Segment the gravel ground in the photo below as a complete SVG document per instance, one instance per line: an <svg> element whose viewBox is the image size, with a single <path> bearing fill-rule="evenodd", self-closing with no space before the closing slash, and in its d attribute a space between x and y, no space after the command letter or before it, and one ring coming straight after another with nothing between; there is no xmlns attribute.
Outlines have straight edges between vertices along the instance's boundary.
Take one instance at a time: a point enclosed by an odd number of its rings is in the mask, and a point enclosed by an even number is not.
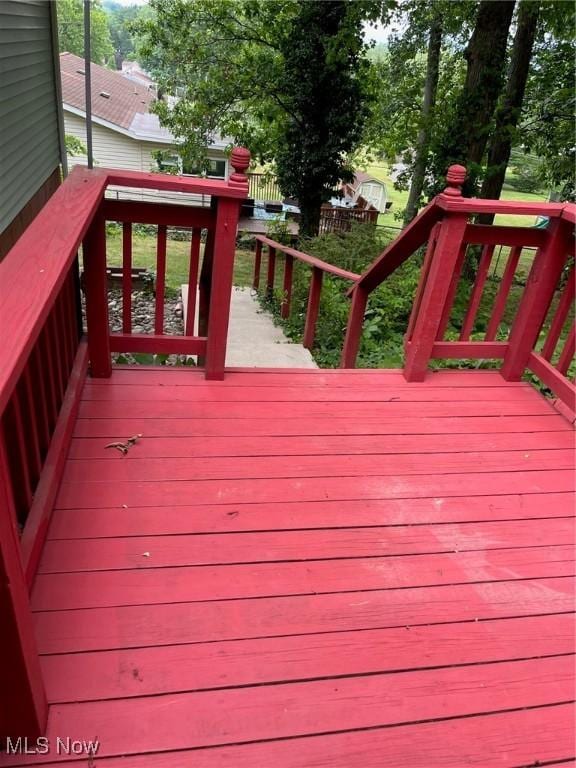
<svg viewBox="0 0 576 768"><path fill-rule="evenodd" d="M154 333L155 297L151 290L141 290L132 292L132 333ZM164 333L171 335L182 335L184 331L181 297L166 297L165 302ZM122 292L121 287L113 286L109 288L109 313L111 332L122 332ZM113 361L125 364L132 364L160 362L164 365L174 365L183 364L184 356L177 355L163 356L159 359L152 360L150 355L135 355L124 353L113 355Z"/></svg>

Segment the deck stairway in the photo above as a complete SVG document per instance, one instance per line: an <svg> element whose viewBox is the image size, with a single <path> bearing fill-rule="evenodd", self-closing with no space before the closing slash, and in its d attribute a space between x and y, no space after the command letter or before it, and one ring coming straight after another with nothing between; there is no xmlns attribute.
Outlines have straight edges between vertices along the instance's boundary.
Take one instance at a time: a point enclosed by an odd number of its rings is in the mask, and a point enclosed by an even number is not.
<svg viewBox="0 0 576 768"><path fill-rule="evenodd" d="M246 154L234 150L235 172L228 183L76 169L0 266L0 278L9 289L0 304L7 332L0 370L0 406L2 410L0 540L0 737L0 766L76 764L101 768L313 768L523 766L574 765L574 386L567 374L573 353L572 276L564 275L573 245L574 209L561 204L542 206L551 219L549 230L475 226L467 217L488 204L500 213L500 201L464 201L457 195L459 172L452 169L450 186L363 275L336 274L330 265L263 238L256 253L257 278L266 253L271 284L277 262L284 255L284 313L289 312L293 260L312 267L306 342L312 345L323 274L351 285L351 312L340 370L225 368L235 222L245 189ZM190 284L200 283L198 323L189 304L185 337L165 337L160 320L153 336L131 334L129 284L125 284L125 324L122 335L107 332L104 221L123 220L125 266L130 267L130 226L135 220L159 225L157 317L162 317L162 276L166 258L166 225L192 226ZM423 244L428 249L406 341L404 370L352 369L369 291ZM470 333L495 241L511 249L493 313L501 312L524 246L537 251L509 338L494 321L482 339ZM103 201L107 182L208 193L216 201L208 211ZM479 274L459 341L443 338L465 249L482 245ZM110 366L111 352L122 349L196 354L205 360L203 369ZM432 356L503 360L495 370L426 370ZM79 336L75 254L82 239L86 274L87 340ZM199 227L209 231L203 274L198 275ZM528 368L554 395L546 398L521 375ZM532 216L532 207L517 203L514 210Z"/></svg>

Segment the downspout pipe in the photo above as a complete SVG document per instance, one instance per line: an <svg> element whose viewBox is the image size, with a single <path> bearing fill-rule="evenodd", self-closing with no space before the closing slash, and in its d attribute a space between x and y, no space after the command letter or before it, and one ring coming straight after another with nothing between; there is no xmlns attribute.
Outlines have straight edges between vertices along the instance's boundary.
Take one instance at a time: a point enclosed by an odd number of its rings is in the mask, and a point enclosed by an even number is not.
<svg viewBox="0 0 576 768"><path fill-rule="evenodd" d="M86 131L87 157L88 168L93 169L92 118L92 113L91 106L92 100L91 91L91 39L90 30L91 26L90 19L90 10L91 0L84 0L84 52L85 74L85 97Z"/></svg>

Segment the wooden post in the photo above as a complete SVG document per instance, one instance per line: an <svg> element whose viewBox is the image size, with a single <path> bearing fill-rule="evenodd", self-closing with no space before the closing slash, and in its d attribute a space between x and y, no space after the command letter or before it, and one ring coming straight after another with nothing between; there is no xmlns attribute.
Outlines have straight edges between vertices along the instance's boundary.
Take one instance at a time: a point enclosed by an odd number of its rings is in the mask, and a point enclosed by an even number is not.
<svg viewBox="0 0 576 768"><path fill-rule="evenodd" d="M241 203L241 199L219 198L217 208L214 241L214 259L211 284L205 369L206 378L212 380L220 380L224 378L225 361L230 308L237 229ZM244 148L235 148L231 154L231 163L235 171L228 180L230 186L244 189L247 195L248 189L248 179L245 173L250 161L250 153Z"/></svg>
<svg viewBox="0 0 576 768"><path fill-rule="evenodd" d="M536 254L510 335L508 348L502 365L501 374L507 381L517 381L521 379L547 314L561 275L570 245L574 226L561 219L553 219L548 228L546 241Z"/></svg>
<svg viewBox="0 0 576 768"><path fill-rule="evenodd" d="M351 307L349 312L346 333L342 353L340 365L341 368L354 368L361 339L363 322L368 298L368 292L363 288L357 285L353 290Z"/></svg>
<svg viewBox="0 0 576 768"><path fill-rule="evenodd" d="M84 279L86 302L87 333L90 363L90 372L93 377L99 378L110 377L112 372L110 351L106 262L106 246L105 221L102 213L97 212L92 221L83 242Z"/></svg>
<svg viewBox="0 0 576 768"><path fill-rule="evenodd" d="M12 737L25 736L36 738L45 731L48 709L36 645L27 589L20 554L20 547L4 435L0 434L0 663L0 737Z"/></svg>
<svg viewBox="0 0 576 768"><path fill-rule="evenodd" d="M281 309L281 317L286 320L290 314L292 289L293 273L293 268L294 258L289 254L285 254L285 264L283 288L283 293Z"/></svg>
<svg viewBox="0 0 576 768"><path fill-rule="evenodd" d="M214 250L215 230L212 228L208 230L202 262L199 284L199 301L198 336L208 336L208 331L209 313L213 268ZM217 198L211 198L211 208L216 219L217 203ZM199 357L198 363L201 364L201 358Z"/></svg>
<svg viewBox="0 0 576 768"><path fill-rule="evenodd" d="M262 247L262 243L260 240L256 240L255 257L254 267L253 288L254 290L258 290L259 286L260 278L261 265Z"/></svg>
<svg viewBox="0 0 576 768"><path fill-rule="evenodd" d="M268 297L271 298L273 295L274 289L275 273L276 253L276 249L269 245L268 248L268 258L267 281L267 285L266 292Z"/></svg>
<svg viewBox="0 0 576 768"><path fill-rule="evenodd" d="M432 257L428 279L423 291L418 315L415 319L411 340L407 348L404 370L404 375L407 381L424 381L427 368L443 317L450 289L451 277L458 266L458 259L468 220L467 214L456 213L447 215L441 224L435 249ZM450 166L447 176L448 186L443 194L452 197L461 196L461 188L466 176L466 169L462 166Z"/></svg>
<svg viewBox="0 0 576 768"><path fill-rule="evenodd" d="M313 267L309 293L303 340L303 346L308 349L312 349L314 342L316 325L319 309L321 292L323 277L323 271L317 267Z"/></svg>

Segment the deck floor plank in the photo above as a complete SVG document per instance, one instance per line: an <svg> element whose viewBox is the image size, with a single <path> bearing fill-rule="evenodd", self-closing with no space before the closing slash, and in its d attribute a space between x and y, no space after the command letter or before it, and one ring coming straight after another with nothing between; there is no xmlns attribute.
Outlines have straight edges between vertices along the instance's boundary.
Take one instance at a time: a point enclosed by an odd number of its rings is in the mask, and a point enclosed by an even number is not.
<svg viewBox="0 0 576 768"><path fill-rule="evenodd" d="M231 371L223 382L206 382L198 370L119 369L110 380L87 381L69 457L33 593L37 638L51 706L48 735L101 741L94 764L103 768L320 768L521 767L541 763L572 764L576 754L573 726L575 628L574 617L574 433L566 420L526 383L506 382L494 371L439 371L420 384L407 384L399 371ZM59 765L67 756L0 756L0 765ZM126 458L106 448L106 443L142 433Z"/></svg>

